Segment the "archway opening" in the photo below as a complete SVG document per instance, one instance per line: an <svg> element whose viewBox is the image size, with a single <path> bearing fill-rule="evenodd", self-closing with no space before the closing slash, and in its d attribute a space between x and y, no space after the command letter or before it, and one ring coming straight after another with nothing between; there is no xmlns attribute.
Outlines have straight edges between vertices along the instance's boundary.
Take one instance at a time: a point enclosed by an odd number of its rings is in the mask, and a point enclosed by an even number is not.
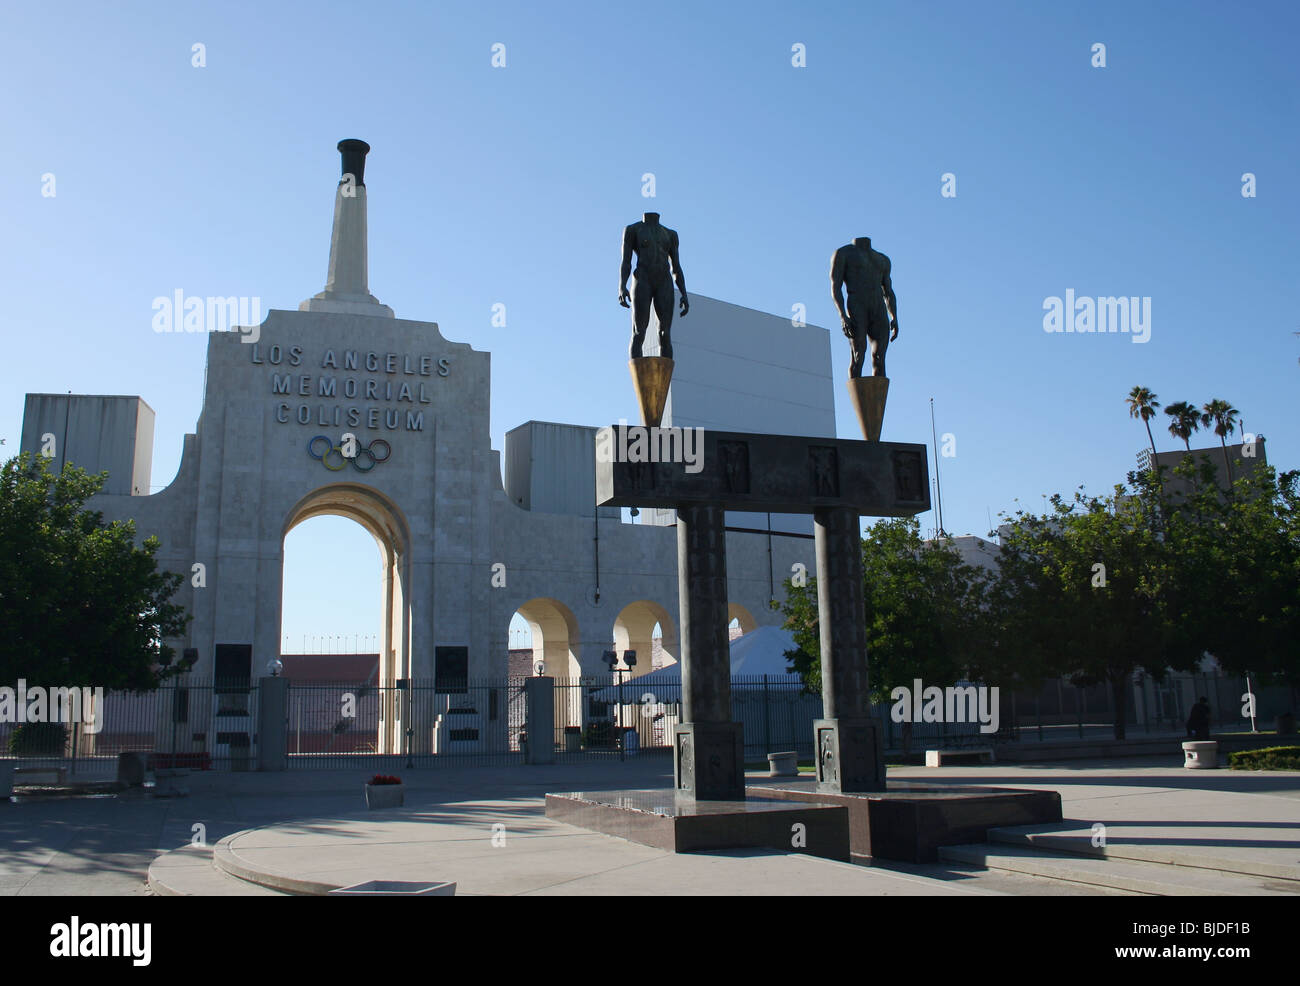
<svg viewBox="0 0 1300 986"><path fill-rule="evenodd" d="M378 655L381 615L381 586L374 576L382 563L382 554L373 536L352 519L335 516L317 516L299 523L284 537L282 577L281 656L312 657ZM321 661L320 667L342 666L342 662ZM328 580L320 576L322 572L330 572Z"/></svg>
<svg viewBox="0 0 1300 986"><path fill-rule="evenodd" d="M532 650L526 671L529 675L539 674L556 679L554 691L556 742L564 742L563 734L566 727L582 727L584 723L582 673L579 657L579 635L576 617L566 605L552 598L539 597L522 604L512 617L510 629L512 656L512 669L518 666L513 659L514 655L527 648Z"/></svg>
<svg viewBox="0 0 1300 986"><path fill-rule="evenodd" d="M376 575L382 573L383 552L375 537L352 518L320 515L303 520L285 534L283 548L280 658L291 689L288 728L288 752L296 754L324 754L376 752L379 738L379 643L382 614L382 585Z"/></svg>
<svg viewBox="0 0 1300 986"><path fill-rule="evenodd" d="M757 626L756 620L745 606L735 603L729 603L728 609L729 623L729 635L730 639L752 632Z"/></svg>
<svg viewBox="0 0 1300 986"><path fill-rule="evenodd" d="M405 522L395 507L375 490L350 483L315 490L289 511L282 529L281 652L290 686L290 750L302 753L378 752L396 753L404 750L403 719L411 719L415 710L408 709L410 691L398 689L398 680L411 678L408 537ZM322 586L322 573L330 573L331 587ZM303 643L294 648L295 636Z"/></svg>
<svg viewBox="0 0 1300 986"><path fill-rule="evenodd" d="M623 658L626 650L636 651L637 663L629 673L629 679L652 672L656 667L674 663L678 660L678 643L675 623L665 607L651 600L638 600L625 606L616 617L613 626L613 648L620 657L619 667L623 667ZM658 665L656 665L656 649L660 652Z"/></svg>

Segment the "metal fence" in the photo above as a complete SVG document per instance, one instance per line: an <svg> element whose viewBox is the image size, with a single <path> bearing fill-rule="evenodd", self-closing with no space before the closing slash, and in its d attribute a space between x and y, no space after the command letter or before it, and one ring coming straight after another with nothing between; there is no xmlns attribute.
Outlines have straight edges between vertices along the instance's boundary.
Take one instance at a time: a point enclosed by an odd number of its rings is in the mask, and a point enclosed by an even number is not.
<svg viewBox="0 0 1300 986"><path fill-rule="evenodd" d="M1243 677L1206 673L1169 673L1159 680L1140 671L1125 692L1126 735L1186 735L1186 721L1193 705L1202 695L1209 700L1212 728L1219 732L1249 731L1252 727L1247 696L1253 697L1255 728L1262 732L1273 731L1279 716L1297 709L1296 690L1285 686L1267 685ZM1063 741L1114 736L1115 700L1109 683L1077 688L1066 679L1052 679L1033 690L1003 691L1002 720L1010 723L1015 738L1025 741Z"/></svg>
<svg viewBox="0 0 1300 986"><path fill-rule="evenodd" d="M386 687L348 682L287 682L283 745L290 769L355 767L380 769L448 764L508 765L522 763L530 741L525 677L502 677L467 681L404 680ZM256 682L179 678L147 693L109 692L88 702L83 722L57 727L0 721L0 755L16 756L19 768L60 769L80 779L113 778L120 752L145 752L150 769L256 770L259 750L259 688ZM681 681L656 672L639 678L610 673L552 681L553 757L561 763L669 753L681 714ZM979 723L893 722L891 702L875 706L887 752L1015 740L1023 742L1106 738L1113 734L1113 696L1106 686L1080 688L1054 679L1031 691L1000 690L998 731L990 736ZM1189 709L1201 695L1209 697L1213 728L1219 732L1250 730L1245 695L1254 695L1257 728L1270 732L1278 715L1295 709L1295 693L1289 688L1260 686L1240 678L1201 674L1170 674L1160 681L1140 676L1131 686L1126 704L1128 735L1182 734ZM732 719L743 724L745 760L762 764L768 752L792 750L809 760L813 755L813 722L822 715L821 696L807 692L796 675L733 677L731 684Z"/></svg>
<svg viewBox="0 0 1300 986"><path fill-rule="evenodd" d="M389 687L345 682L289 682L287 713L287 756L290 769L355 766L429 766L450 762L508 765L523 760L521 741L527 725L523 678L505 677L452 683L434 680L404 679Z"/></svg>
<svg viewBox="0 0 1300 986"><path fill-rule="evenodd" d="M505 765L524 762L529 720L523 676L453 683L424 680L401 681L394 687L361 686L344 682L302 684L290 682L288 712L288 757L290 768L398 765L416 767L449 764ZM626 758L633 755L669 754L673 746L673 728L681 719L681 682L672 680L645 681L609 672L570 679L552 679L553 756L557 762ZM744 724L746 760L764 761L767 752L778 748L813 754L813 720L821 716L821 696L808 694L796 676L735 677L731 686L733 718Z"/></svg>
<svg viewBox="0 0 1300 986"><path fill-rule="evenodd" d="M256 766L257 685L248 681L217 682L185 678L171 679L152 692L94 692L83 704L78 722L0 722L0 754L15 757L18 769L61 771L81 779L115 778L119 753L145 752L149 769L174 768L247 770ZM41 715L54 719L54 710L47 708ZM24 715L32 709L29 702L23 703Z"/></svg>
<svg viewBox="0 0 1300 986"><path fill-rule="evenodd" d="M652 674L643 678L603 675L584 688L590 724L583 738L584 744L596 746L604 741L612 751L617 749L616 737L635 733L635 739L626 741L642 751L670 751L673 744L673 729L681 720L682 686L680 680L665 680ZM811 756L813 749L813 721L822 715L821 695L807 692L797 675L733 676L730 687L732 720L743 724L744 754L747 761L765 761L766 753L778 750L792 750ZM574 727L570 724L566 741L574 749Z"/></svg>

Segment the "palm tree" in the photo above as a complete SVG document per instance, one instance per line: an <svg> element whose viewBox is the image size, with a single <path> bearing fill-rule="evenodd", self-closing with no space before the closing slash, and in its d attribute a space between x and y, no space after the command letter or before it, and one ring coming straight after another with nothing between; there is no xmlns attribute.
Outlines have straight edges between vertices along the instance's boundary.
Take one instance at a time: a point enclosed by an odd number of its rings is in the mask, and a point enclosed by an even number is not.
<svg viewBox="0 0 1300 986"><path fill-rule="evenodd" d="M1167 406L1164 411L1172 420L1168 429L1172 435L1183 440L1187 451L1190 452L1190 436L1199 429L1201 415L1194 406L1187 402L1177 402Z"/></svg>
<svg viewBox="0 0 1300 986"><path fill-rule="evenodd" d="M1160 406L1156 399L1156 395L1144 387L1135 386L1131 391L1127 399L1129 407L1130 416L1134 418L1141 418L1147 429L1152 452L1152 465L1154 469L1156 450L1149 422Z"/></svg>
<svg viewBox="0 0 1300 986"><path fill-rule="evenodd" d="M1230 462L1226 449L1226 436L1232 434L1235 429L1236 420L1240 412L1224 400L1214 399L1204 405L1200 417L1201 425L1208 429L1212 424L1214 432L1220 437L1230 488L1234 480Z"/></svg>

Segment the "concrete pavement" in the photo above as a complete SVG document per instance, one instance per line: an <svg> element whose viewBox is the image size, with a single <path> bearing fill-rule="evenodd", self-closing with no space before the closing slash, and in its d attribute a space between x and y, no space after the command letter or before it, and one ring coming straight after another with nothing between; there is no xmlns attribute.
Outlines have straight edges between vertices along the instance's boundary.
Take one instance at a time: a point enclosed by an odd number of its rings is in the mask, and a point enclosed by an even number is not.
<svg viewBox="0 0 1300 986"><path fill-rule="evenodd" d="M669 787L672 778L667 758L643 757L635 761L537 767L443 768L404 771L406 807L392 812L365 812L360 789L367 772L354 770L190 774L188 797L163 799L132 791L115 797L26 801L0 805L0 895L88 895L146 893L145 875L156 856L188 845L200 834L207 847L165 857L155 868L159 881L180 893L268 893L239 882L215 884L208 854L222 838L228 863L331 886L374 878L455 880L459 893L668 895L673 894L1080 894L1106 891L959 864L855 866L801 856L750 851L676 856L545 819L541 797L546 791ZM1279 875L1300 864L1300 774L1184 770L1176 764L1125 760L890 770L891 778L943 785L970 784L1049 788L1061 792L1065 814L1084 833L1095 822L1106 824L1109 845L1212 851L1245 866L1274 867Z"/></svg>

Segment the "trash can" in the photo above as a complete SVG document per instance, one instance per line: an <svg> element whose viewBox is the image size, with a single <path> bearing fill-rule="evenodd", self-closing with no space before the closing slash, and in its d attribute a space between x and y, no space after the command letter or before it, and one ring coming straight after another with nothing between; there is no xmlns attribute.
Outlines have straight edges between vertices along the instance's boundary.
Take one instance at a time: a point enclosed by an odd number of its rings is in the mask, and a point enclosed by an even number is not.
<svg viewBox="0 0 1300 986"><path fill-rule="evenodd" d="M623 749L626 756L634 756L638 754L639 750L639 735L634 727L625 727L623 738Z"/></svg>
<svg viewBox="0 0 1300 986"><path fill-rule="evenodd" d="M564 726L564 738L565 744L564 748L566 753L575 753L581 751L581 727L577 726Z"/></svg>

